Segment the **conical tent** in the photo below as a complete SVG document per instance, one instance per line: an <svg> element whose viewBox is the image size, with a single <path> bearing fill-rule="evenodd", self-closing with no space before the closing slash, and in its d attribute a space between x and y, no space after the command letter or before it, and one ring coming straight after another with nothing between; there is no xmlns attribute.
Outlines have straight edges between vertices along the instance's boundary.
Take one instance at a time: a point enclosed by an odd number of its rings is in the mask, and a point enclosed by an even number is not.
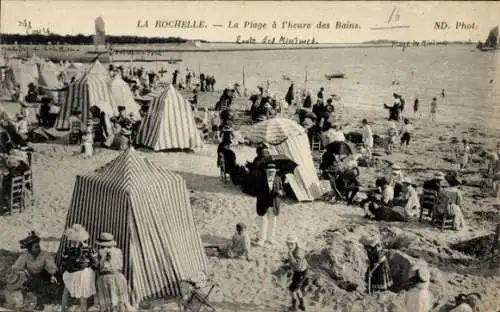
<svg viewBox="0 0 500 312"><path fill-rule="evenodd" d="M72 199L66 221L66 229L76 223L83 225L90 234L89 243L93 245L101 232L111 232L124 256L124 273L128 281L132 303L136 306L145 298L176 296L180 295L179 282L183 279L188 279L196 276L201 272L206 272L208 263L198 231L195 224L185 181L180 176L137 155L133 148L129 148L109 164L92 174L77 176ZM61 254L66 245L66 240L62 238L56 259L60 266Z"/></svg>
<svg viewBox="0 0 500 312"><path fill-rule="evenodd" d="M278 154L285 155L299 165L293 173L287 175L287 179L298 201L311 201L319 198L325 191L318 178L312 156L308 137L304 128L294 121L286 118L273 118L256 124L247 136L252 142L263 142L270 145L269 149L272 154Z"/></svg>
<svg viewBox="0 0 500 312"><path fill-rule="evenodd" d="M170 86L153 100L149 107L148 113L144 118L139 129L136 139L136 144L150 148L155 151L173 149L194 149L203 147L203 142L199 131L196 126L194 116L190 105L174 87Z"/></svg>
<svg viewBox="0 0 500 312"><path fill-rule="evenodd" d="M98 61L100 60L96 60L90 67L87 74L103 76L104 78L109 79L109 73L107 69Z"/></svg>
<svg viewBox="0 0 500 312"><path fill-rule="evenodd" d="M18 83L20 86L20 91L21 99L25 100L24 99L28 92L28 85L31 83L37 83L38 79L38 68L36 64L30 61L23 61L19 59L11 59L7 65L6 76L6 80L8 84L8 89L13 90Z"/></svg>
<svg viewBox="0 0 500 312"><path fill-rule="evenodd" d="M47 62L41 62L39 66L39 77L38 81L39 85L51 89L58 89L64 86L59 80L58 76L60 72L58 66L49 61ZM50 93L56 102L58 102L59 92L48 92L46 93Z"/></svg>
<svg viewBox="0 0 500 312"><path fill-rule="evenodd" d="M74 82L75 83L70 84L65 92L65 98L58 117L55 124L56 130L67 130L70 126L70 122L69 122L72 111L80 111L82 115L81 119L84 124L86 124L89 118L89 111L90 107L95 106L99 107L108 117L115 115L118 113L116 104L115 104L108 85L105 79L98 75L86 75L81 79Z"/></svg>
<svg viewBox="0 0 500 312"><path fill-rule="evenodd" d="M110 91L116 105L125 107L128 113L132 113L138 116L139 114L139 106L136 102L130 89L127 83L121 79L121 77L117 75L109 82Z"/></svg>

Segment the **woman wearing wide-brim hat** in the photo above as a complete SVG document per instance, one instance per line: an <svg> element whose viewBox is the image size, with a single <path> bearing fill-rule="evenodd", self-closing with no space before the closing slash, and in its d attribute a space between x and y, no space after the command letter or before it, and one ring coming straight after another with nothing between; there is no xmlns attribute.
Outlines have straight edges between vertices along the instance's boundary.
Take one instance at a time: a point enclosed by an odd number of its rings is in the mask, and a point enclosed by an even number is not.
<svg viewBox="0 0 500 312"><path fill-rule="evenodd" d="M111 233L102 232L96 243L98 247L99 261L97 284L97 296L100 308L100 311L112 311L129 312L135 310L130 304L129 299L128 286L127 281L122 272L123 268L123 258L122 251L116 247L117 243Z"/></svg>
<svg viewBox="0 0 500 312"><path fill-rule="evenodd" d="M66 230L65 235L70 244L69 248L65 249L62 255L63 279L65 286L62 301L62 311L67 311L68 296L80 299L80 307L83 312L87 311L87 299L96 294L95 279L95 271L98 267L98 256L96 251L87 244L89 238L89 234L82 225L76 224Z"/></svg>
<svg viewBox="0 0 500 312"><path fill-rule="evenodd" d="M376 291L384 291L389 289L394 284L391 275L391 270L383 248L380 241L377 237L373 237L363 236L360 241L366 249L369 261L369 266L366 275L367 289L369 293Z"/></svg>

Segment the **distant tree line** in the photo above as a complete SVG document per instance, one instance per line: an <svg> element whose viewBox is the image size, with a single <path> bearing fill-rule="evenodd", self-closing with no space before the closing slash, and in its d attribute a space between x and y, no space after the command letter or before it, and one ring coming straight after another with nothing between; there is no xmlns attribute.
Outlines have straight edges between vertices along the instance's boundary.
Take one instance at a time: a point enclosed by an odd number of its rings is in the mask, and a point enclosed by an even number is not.
<svg viewBox="0 0 500 312"><path fill-rule="evenodd" d="M45 44L52 43L50 44L86 45L93 44L93 35L85 35L81 34L73 35L65 35L51 34L47 35L37 34L0 34L1 42L4 44L15 44L15 43L24 45L29 44ZM188 40L178 37L150 37L128 36L106 36L106 43L113 44L147 44L170 43L186 43Z"/></svg>

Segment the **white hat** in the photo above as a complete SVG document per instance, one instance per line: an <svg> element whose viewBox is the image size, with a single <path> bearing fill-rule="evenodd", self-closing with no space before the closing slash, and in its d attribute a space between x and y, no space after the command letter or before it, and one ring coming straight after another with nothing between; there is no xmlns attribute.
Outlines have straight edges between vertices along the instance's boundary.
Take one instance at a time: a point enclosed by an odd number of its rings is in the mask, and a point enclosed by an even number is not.
<svg viewBox="0 0 500 312"><path fill-rule="evenodd" d="M391 167L392 171L400 171L401 169L401 167L399 165L395 164L394 163Z"/></svg>
<svg viewBox="0 0 500 312"><path fill-rule="evenodd" d="M436 172L434 175L434 179L443 180L445 179L445 175L441 172Z"/></svg>
<svg viewBox="0 0 500 312"><path fill-rule="evenodd" d="M113 247L117 245L116 240L115 242L113 234L105 232L104 232L102 233L101 233L97 241L96 240L96 244L105 247Z"/></svg>
<svg viewBox="0 0 500 312"><path fill-rule="evenodd" d="M416 270L416 274L420 281L420 282L425 283L429 281L430 279L430 274L429 270L425 267L421 267Z"/></svg>
<svg viewBox="0 0 500 312"><path fill-rule="evenodd" d="M289 243L296 243L298 242L297 237L293 235L289 235L287 238L286 242Z"/></svg>
<svg viewBox="0 0 500 312"><path fill-rule="evenodd" d="M380 243L380 241L377 237L373 236L367 237L369 236L364 235L360 240L360 243L367 247L373 247Z"/></svg>
<svg viewBox="0 0 500 312"><path fill-rule="evenodd" d="M404 177L401 182L404 184L412 184L412 182L411 178L407 177Z"/></svg>
<svg viewBox="0 0 500 312"><path fill-rule="evenodd" d="M78 224L74 224L73 226L65 231L65 235L66 235L68 240L78 242L84 242L88 240L89 238L89 234L82 225Z"/></svg>

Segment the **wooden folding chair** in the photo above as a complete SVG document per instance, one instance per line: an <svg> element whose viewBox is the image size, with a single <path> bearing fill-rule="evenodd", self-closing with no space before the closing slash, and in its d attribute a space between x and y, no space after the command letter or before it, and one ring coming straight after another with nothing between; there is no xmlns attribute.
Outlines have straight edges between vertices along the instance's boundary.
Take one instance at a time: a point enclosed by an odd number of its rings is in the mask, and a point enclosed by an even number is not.
<svg viewBox="0 0 500 312"><path fill-rule="evenodd" d="M321 138L316 138L313 136L311 144L311 148L313 151L318 150L316 151L321 151L322 149L322 143L320 139Z"/></svg>
<svg viewBox="0 0 500 312"><path fill-rule="evenodd" d="M24 202L24 194L25 196L24 187L24 176L16 176L11 179L10 192L8 196L8 202L7 200L9 213L11 215L14 210L19 210L21 212L25 209Z"/></svg>
<svg viewBox="0 0 500 312"><path fill-rule="evenodd" d="M80 121L72 121L70 125L69 141L68 143L72 145L77 144L81 144L82 136L82 128L81 130L82 125Z"/></svg>
<svg viewBox="0 0 500 312"><path fill-rule="evenodd" d="M423 222L425 220L423 219L428 219L432 220L432 216L434 211L435 210L439 200L438 193L437 191L428 189L424 189L423 192L420 197L420 211L419 222Z"/></svg>

